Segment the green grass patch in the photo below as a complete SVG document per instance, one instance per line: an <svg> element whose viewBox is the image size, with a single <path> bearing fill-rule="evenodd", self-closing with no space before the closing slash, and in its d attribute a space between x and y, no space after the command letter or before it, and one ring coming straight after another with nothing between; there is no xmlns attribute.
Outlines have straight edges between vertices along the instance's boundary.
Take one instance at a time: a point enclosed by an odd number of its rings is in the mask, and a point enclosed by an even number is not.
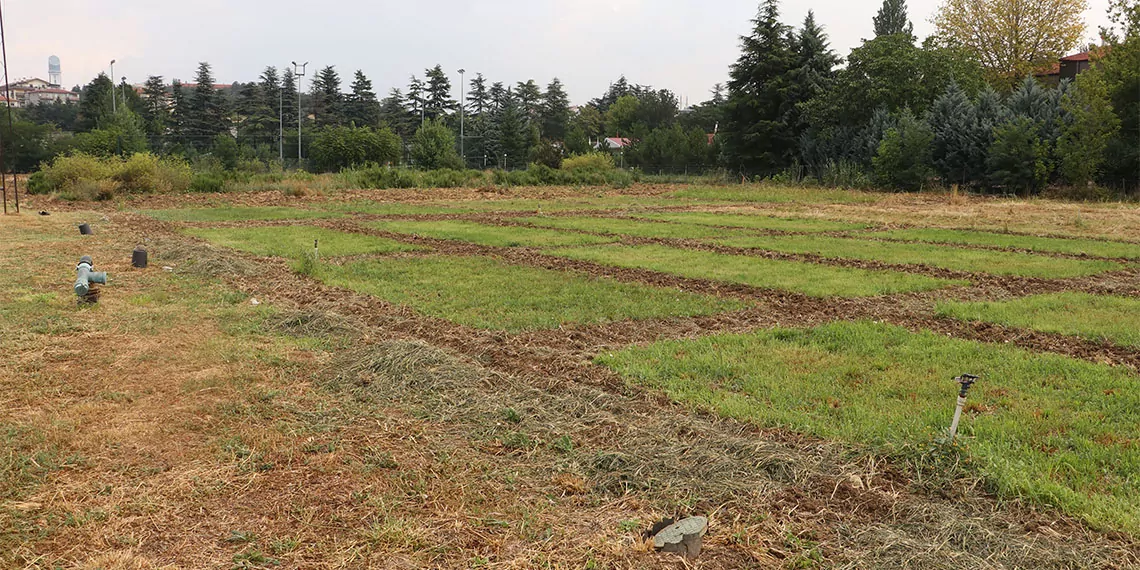
<svg viewBox="0 0 1140 570"><path fill-rule="evenodd" d="M831 324L808 330L781 329L743 335L725 335L685 341L668 341L602 356L597 359L637 383L660 389L676 400L753 423L871 446L890 455L921 454L949 426L958 386L949 378L964 372L980 373L984 378L971 394L971 406L960 428L972 468L1001 496L1023 498L1057 507L1101 527L1140 531L1140 390L1136 389L1138 378L1129 370L1009 347L952 339L928 332L915 334L893 326L863 322Z"/></svg>
<svg viewBox="0 0 1140 570"><path fill-rule="evenodd" d="M785 218L757 215L705 212L683 212L679 213L655 214L641 216L650 219L692 224L794 232L823 232L856 230L868 228L868 225L810 218Z"/></svg>
<svg viewBox="0 0 1140 570"><path fill-rule="evenodd" d="M999 302L940 302L937 306L937 315L968 321L981 321L1047 332L1078 336L1099 341L1108 341L1119 345L1140 347L1140 299L1110 296L1102 296L1073 292L1040 295Z"/></svg>
<svg viewBox="0 0 1140 570"><path fill-rule="evenodd" d="M1023 249L1035 251L1115 258L1140 259L1140 244L1073 238L1055 238L1028 236L979 231L921 228L878 232L867 235L886 238L922 242L989 246Z"/></svg>
<svg viewBox="0 0 1140 570"><path fill-rule="evenodd" d="M879 196L873 193L849 190L814 188L799 188L765 185L746 185L744 186L699 186L689 188L672 193L671 197L702 200L756 203L836 203L840 204L869 203L878 201Z"/></svg>
<svg viewBox="0 0 1140 570"><path fill-rule="evenodd" d="M373 295L394 303L408 306L422 313L472 327L517 332L527 330L554 328L569 323L597 324L624 320L704 315L743 308L745 303L663 288L621 283L613 280L530 267L509 265L492 259L475 257L427 257L359 262L343 266L322 266L321 279L331 285Z"/></svg>
<svg viewBox="0 0 1140 570"><path fill-rule="evenodd" d="M924 265L952 270L1014 276L1049 278L1063 278L1085 276L1123 268L1120 264L1108 261L1063 259L1041 256L1025 253L967 249L926 244L902 243L819 236L762 236L719 239L714 242L728 246L800 254L813 254L828 258L838 258L868 260L899 264Z"/></svg>
<svg viewBox="0 0 1140 570"><path fill-rule="evenodd" d="M827 266L803 262L774 260L665 247L656 245L640 246L598 246L547 250L548 254L621 267L645 269L688 277L745 284L756 287L785 290L818 297L839 296L849 297L866 296L930 290L967 282L945 280L891 271L875 271Z"/></svg>
<svg viewBox="0 0 1140 570"><path fill-rule="evenodd" d="M155 210L144 210L139 212L161 220L176 222L223 222L257 220L265 221L299 219L314 219L340 217L341 213L319 210L309 210L287 207L219 207L217 208L198 208Z"/></svg>
<svg viewBox="0 0 1140 570"><path fill-rule="evenodd" d="M649 238L694 239L738 235L739 231L699 225L612 218L584 217L531 217L518 219L518 221L539 226L582 231L594 233Z"/></svg>
<svg viewBox="0 0 1140 570"><path fill-rule="evenodd" d="M392 216L411 215L456 214L502 212L532 212L536 213L574 211L635 209L649 207L691 205L691 201L662 197L628 196L588 196L548 200L524 199L415 202L411 203L366 201L346 203L331 203L320 206L336 212Z"/></svg>
<svg viewBox="0 0 1140 570"><path fill-rule="evenodd" d="M497 247L553 247L597 244L615 242L617 238L524 227L513 227L493 226L474 222L450 220L446 221L394 221L377 223L371 226L378 229L398 233L416 235L440 239L455 240Z"/></svg>
<svg viewBox="0 0 1140 570"><path fill-rule="evenodd" d="M350 233L310 226L278 226L272 227L238 228L191 228L183 231L188 234L205 239L215 244L260 255L294 258L313 251L314 240L319 240L320 256L340 256L417 250L421 248L385 238Z"/></svg>

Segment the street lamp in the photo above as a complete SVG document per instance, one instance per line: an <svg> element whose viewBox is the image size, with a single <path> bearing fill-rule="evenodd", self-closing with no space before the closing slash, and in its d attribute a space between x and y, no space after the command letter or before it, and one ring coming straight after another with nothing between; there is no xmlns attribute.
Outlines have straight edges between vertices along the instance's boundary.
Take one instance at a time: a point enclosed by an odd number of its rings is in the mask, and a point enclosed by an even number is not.
<svg viewBox="0 0 1140 570"><path fill-rule="evenodd" d="M124 104L127 105L127 99L125 93L127 79L125 75L122 78L122 83L121 87L123 91L122 95L124 100Z"/></svg>
<svg viewBox="0 0 1140 570"><path fill-rule="evenodd" d="M465 84L464 79L465 69L460 68L458 71L461 77L461 98L459 103L460 107L461 128L460 141L460 151L465 170L467 167L465 152L465 132L464 128L465 110Z"/></svg>
<svg viewBox="0 0 1140 570"><path fill-rule="evenodd" d="M300 86L301 86L299 78L304 77L309 62L299 65L294 61L292 63L294 67L294 75L297 79L295 87L297 91L298 107L298 168L301 168L302 154L302 135L301 131L302 117L301 101ZM296 70L300 68L299 72Z"/></svg>
<svg viewBox="0 0 1140 570"><path fill-rule="evenodd" d="M116 99L117 99L113 83L114 69L113 67L117 60L113 59L110 62L110 79L112 82L112 100L113 114L117 113L117 104Z"/></svg>

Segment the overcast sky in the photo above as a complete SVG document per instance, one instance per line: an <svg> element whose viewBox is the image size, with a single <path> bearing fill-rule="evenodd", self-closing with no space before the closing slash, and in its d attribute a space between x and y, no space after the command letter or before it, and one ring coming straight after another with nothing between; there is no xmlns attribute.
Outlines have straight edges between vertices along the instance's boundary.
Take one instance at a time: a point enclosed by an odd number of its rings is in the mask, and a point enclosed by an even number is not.
<svg viewBox="0 0 1140 570"><path fill-rule="evenodd" d="M309 79L316 68L335 64L347 86L355 69L363 69L382 98L391 86L405 87L410 76L438 63L452 75L458 98L458 69L466 68L469 78L479 71L493 81L515 82L532 78L544 85L555 75L564 81L575 105L603 93L608 84L623 74L632 82L671 89L694 104L705 100L712 85L726 80L729 65L737 58L740 35L749 33L758 0L198 0L189 3L154 0L8 0L3 2L11 77L46 77L48 56L60 56L65 86L84 84L116 58L115 75L140 84L149 74L191 81L199 60L212 63L218 82L253 81L266 65L287 66L290 61L309 62ZM788 0L782 3L783 21L797 25L811 8L828 33L833 46L842 56L872 34L872 19L882 0ZM920 38L931 32L930 18L941 0L909 0L910 14ZM1093 39L1098 25L1104 24L1107 0L1090 0L1088 39Z"/></svg>

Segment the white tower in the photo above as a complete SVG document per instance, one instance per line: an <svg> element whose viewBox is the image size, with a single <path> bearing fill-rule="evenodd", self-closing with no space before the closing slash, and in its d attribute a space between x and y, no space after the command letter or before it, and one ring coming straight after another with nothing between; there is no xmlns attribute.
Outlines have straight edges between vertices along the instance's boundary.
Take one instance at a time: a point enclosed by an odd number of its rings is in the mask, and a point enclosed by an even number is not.
<svg viewBox="0 0 1140 570"><path fill-rule="evenodd" d="M49 57L48 66L49 66L48 75L48 82L53 85L58 86L62 85L61 63L59 57L53 55Z"/></svg>

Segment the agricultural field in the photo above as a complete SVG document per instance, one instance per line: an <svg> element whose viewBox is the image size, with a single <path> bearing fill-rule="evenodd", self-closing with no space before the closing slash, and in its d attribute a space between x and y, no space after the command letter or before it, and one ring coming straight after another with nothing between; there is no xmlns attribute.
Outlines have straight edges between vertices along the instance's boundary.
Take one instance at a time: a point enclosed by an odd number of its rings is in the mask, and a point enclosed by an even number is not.
<svg viewBox="0 0 1140 570"><path fill-rule="evenodd" d="M148 197L108 204L33 200L23 215L0 217L0 346L6 356L0 373L0 568L409 568L1140 568L1140 335L1140 207L753 186L636 185L629 189L513 188L490 194L476 190L345 191L306 195L259 192L211 197ZM692 515L711 518L700 556L690 561L646 547L645 534L658 520ZM71 287L81 254L111 275L95 304L78 305ZM953 377L976 373L956 440L947 434L959 389ZM150 267L131 267L131 250L147 247Z"/></svg>

